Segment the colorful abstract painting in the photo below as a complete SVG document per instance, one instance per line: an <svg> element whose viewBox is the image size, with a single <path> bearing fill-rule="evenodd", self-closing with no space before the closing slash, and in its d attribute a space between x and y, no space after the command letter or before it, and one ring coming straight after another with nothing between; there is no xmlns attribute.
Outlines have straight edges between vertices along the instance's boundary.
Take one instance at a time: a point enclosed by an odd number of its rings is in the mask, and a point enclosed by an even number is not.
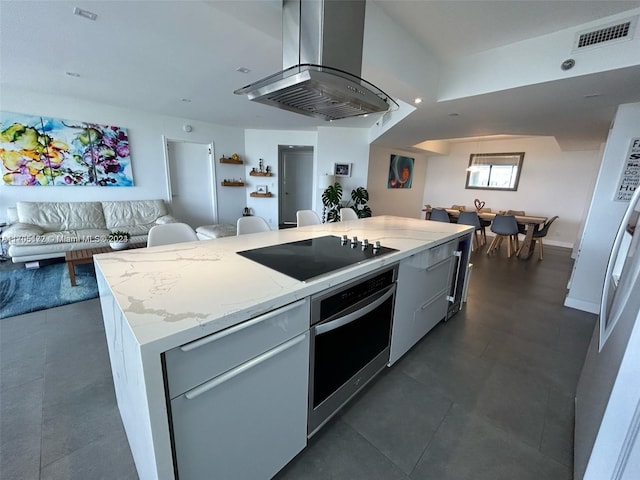
<svg viewBox="0 0 640 480"><path fill-rule="evenodd" d="M47 186L70 185L99 186L133 186L133 180L128 137L126 128L6 112L0 112L0 171L4 184L18 186Z"/></svg>
<svg viewBox="0 0 640 480"><path fill-rule="evenodd" d="M401 156L402 155L391 155L387 188L404 188L409 189L412 185L412 179L414 164L414 158Z"/></svg>

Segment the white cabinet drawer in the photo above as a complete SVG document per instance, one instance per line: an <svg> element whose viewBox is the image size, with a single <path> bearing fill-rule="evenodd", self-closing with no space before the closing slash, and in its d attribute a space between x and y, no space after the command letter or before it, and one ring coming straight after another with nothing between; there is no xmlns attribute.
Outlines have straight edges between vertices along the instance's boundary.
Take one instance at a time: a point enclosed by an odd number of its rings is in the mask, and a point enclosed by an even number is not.
<svg viewBox="0 0 640 480"><path fill-rule="evenodd" d="M443 291L437 298L433 299L428 303L423 304L421 307L414 312L413 327L413 336L416 342L429 332L432 328L445 318L448 306L448 302L446 298L447 292Z"/></svg>
<svg viewBox="0 0 640 480"><path fill-rule="evenodd" d="M179 479L269 480L306 446L309 357L309 333L296 337L237 367L209 382L171 400L175 455Z"/></svg>
<svg viewBox="0 0 640 480"><path fill-rule="evenodd" d="M425 289L423 293L423 299L430 299L441 291L449 289L451 282L452 267L455 262L453 257L449 257L439 263L426 268L423 272L425 285Z"/></svg>
<svg viewBox="0 0 640 480"><path fill-rule="evenodd" d="M169 396L173 398L223 373L308 330L310 323L310 307L309 299L304 299L221 331L165 352L165 365Z"/></svg>
<svg viewBox="0 0 640 480"><path fill-rule="evenodd" d="M405 263L401 263L401 270L399 282L399 286L406 287L411 292L409 294L414 305L421 305L424 301L432 298L439 292L450 287L451 281L452 267L455 262L454 256L450 255L440 262L426 266L424 260L411 258Z"/></svg>
<svg viewBox="0 0 640 480"><path fill-rule="evenodd" d="M458 249L458 239L457 239L429 249L423 252L417 254L411 258L411 263L418 268L428 268L435 265L444 260L452 256L454 252Z"/></svg>

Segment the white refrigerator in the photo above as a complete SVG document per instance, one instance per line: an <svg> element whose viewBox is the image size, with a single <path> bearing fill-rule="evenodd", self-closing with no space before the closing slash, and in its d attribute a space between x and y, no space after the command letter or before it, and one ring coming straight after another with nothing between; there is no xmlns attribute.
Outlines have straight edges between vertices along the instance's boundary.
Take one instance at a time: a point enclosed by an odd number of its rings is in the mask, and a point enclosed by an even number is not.
<svg viewBox="0 0 640 480"><path fill-rule="evenodd" d="M607 268L599 317L591 340L577 387L576 398L574 449L574 480L640 480L640 232L635 231L640 211L640 187L632 197L616 236Z"/></svg>

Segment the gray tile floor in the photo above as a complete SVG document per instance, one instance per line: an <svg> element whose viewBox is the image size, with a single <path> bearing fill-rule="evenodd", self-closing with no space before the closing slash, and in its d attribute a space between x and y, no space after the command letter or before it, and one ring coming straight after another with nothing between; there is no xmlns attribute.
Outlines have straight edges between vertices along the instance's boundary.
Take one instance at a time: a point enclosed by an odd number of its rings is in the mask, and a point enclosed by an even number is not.
<svg viewBox="0 0 640 480"><path fill-rule="evenodd" d="M482 252L473 253L474 268L467 307L447 323L441 323L392 368L385 371L309 442L309 446L278 475L277 480L332 479L541 480L570 479L572 475L573 394L596 316L562 307L572 263L568 249L546 247L544 261L507 259L504 251L488 257ZM0 428L1 450L0 479L133 479L137 477L115 401L98 300L92 300L0 321Z"/></svg>

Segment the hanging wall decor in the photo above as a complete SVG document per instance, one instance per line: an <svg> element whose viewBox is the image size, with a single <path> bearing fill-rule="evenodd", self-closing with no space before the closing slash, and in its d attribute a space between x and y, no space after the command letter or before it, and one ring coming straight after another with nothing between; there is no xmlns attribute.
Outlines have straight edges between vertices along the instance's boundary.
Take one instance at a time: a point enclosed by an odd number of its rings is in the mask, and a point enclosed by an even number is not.
<svg viewBox="0 0 640 480"><path fill-rule="evenodd" d="M4 184L18 186L47 186L70 185L97 186L133 186L133 181L127 129L119 127L0 111L0 172Z"/></svg>
<svg viewBox="0 0 640 480"><path fill-rule="evenodd" d="M402 155L391 155L387 188L403 188L410 189L412 185L412 179L414 164L414 158L401 156Z"/></svg>

